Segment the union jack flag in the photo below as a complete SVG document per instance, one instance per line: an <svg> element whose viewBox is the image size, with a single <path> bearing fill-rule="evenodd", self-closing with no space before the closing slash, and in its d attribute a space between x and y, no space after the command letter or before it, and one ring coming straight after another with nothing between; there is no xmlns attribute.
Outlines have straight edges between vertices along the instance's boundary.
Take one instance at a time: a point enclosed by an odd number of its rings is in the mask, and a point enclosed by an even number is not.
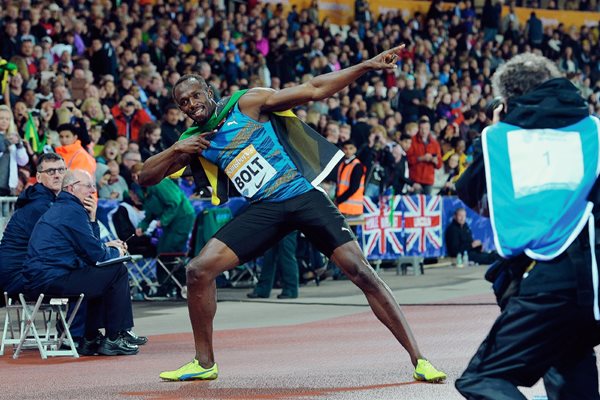
<svg viewBox="0 0 600 400"><path fill-rule="evenodd" d="M388 198L382 198L379 205L368 197L364 197L364 224L362 228L363 242L363 251L368 258L372 256L385 259L386 258L394 259L400 255L404 254L404 248L401 240L402 228L401 196L394 196L391 204L394 211L390 218L390 202Z"/></svg>
<svg viewBox="0 0 600 400"><path fill-rule="evenodd" d="M402 201L404 205L404 224L406 237L405 250L408 255L415 255L438 256L442 245L442 204L440 196L427 197L423 195L415 196L403 196ZM434 248L432 252L429 244Z"/></svg>

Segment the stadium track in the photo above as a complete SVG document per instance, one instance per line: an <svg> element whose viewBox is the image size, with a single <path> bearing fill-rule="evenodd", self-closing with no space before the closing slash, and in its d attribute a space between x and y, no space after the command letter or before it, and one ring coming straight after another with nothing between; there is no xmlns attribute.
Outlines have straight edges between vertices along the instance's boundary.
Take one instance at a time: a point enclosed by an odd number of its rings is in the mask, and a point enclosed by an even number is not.
<svg viewBox="0 0 600 400"><path fill-rule="evenodd" d="M10 350L0 360L1 382L0 399L147 399L151 400L188 399L328 399L385 400L389 399L440 400L462 399L452 386L499 313L488 285L483 279L483 266L463 269L448 268L428 269L423 276L396 276L394 270L383 270L381 275L394 292L414 331L423 353L450 376L446 383L437 385L414 382L408 355L370 311L360 291L347 281L324 281L318 288L314 284L301 287L299 299L292 301L275 300L276 290L271 295L274 300L246 301L247 289L221 289L215 327L215 350L220 369L220 379L210 382L161 382L157 375L160 370L175 368L193 357L193 342L185 303L134 302L136 332L150 336L150 340L137 356L107 357L83 357L77 360L61 357L42 361L36 351L27 351L17 360L12 360ZM545 394L542 383L523 391L529 399Z"/></svg>

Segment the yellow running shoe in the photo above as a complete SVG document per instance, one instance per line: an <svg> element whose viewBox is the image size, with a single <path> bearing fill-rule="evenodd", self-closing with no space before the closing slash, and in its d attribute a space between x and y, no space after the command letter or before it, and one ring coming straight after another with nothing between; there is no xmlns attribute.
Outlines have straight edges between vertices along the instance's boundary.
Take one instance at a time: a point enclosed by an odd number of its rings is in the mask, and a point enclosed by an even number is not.
<svg viewBox="0 0 600 400"><path fill-rule="evenodd" d="M437 370L428 360L422 359L418 359L418 362L413 374L414 379L418 381L423 381L431 383L438 383L442 382L447 378L446 374L441 371Z"/></svg>
<svg viewBox="0 0 600 400"><path fill-rule="evenodd" d="M210 368L206 369L199 365L198 361L195 358L193 361L186 364L176 370L170 371L164 371L160 373L160 378L166 380L175 381L198 380L213 380L218 378L218 367L216 363Z"/></svg>

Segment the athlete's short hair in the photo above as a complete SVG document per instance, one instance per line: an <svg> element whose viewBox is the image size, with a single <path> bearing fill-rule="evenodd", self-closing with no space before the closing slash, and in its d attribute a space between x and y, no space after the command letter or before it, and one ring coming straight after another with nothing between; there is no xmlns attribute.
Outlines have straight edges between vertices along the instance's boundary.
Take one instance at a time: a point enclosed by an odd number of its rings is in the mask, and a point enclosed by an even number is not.
<svg viewBox="0 0 600 400"><path fill-rule="evenodd" d="M178 101L175 97L175 91L178 86L186 82L190 81L195 80L200 84L203 89L208 90L209 90L209 86L208 85L203 77L197 74L185 74L178 79L173 87L172 92L172 96L176 103Z"/></svg>

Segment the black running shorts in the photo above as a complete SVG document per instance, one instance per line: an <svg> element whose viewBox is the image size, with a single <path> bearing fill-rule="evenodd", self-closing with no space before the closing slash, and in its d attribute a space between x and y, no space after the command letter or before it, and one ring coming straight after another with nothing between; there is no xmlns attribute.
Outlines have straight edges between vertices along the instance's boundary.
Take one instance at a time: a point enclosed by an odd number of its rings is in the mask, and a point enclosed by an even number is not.
<svg viewBox="0 0 600 400"><path fill-rule="evenodd" d="M336 248L350 241L355 240L355 236L338 209L322 191L314 189L306 193L282 202L260 202L252 204L241 214L221 228L213 237L227 245L238 257L242 264L261 255L292 231L299 230L313 243L320 252L330 257Z"/></svg>

